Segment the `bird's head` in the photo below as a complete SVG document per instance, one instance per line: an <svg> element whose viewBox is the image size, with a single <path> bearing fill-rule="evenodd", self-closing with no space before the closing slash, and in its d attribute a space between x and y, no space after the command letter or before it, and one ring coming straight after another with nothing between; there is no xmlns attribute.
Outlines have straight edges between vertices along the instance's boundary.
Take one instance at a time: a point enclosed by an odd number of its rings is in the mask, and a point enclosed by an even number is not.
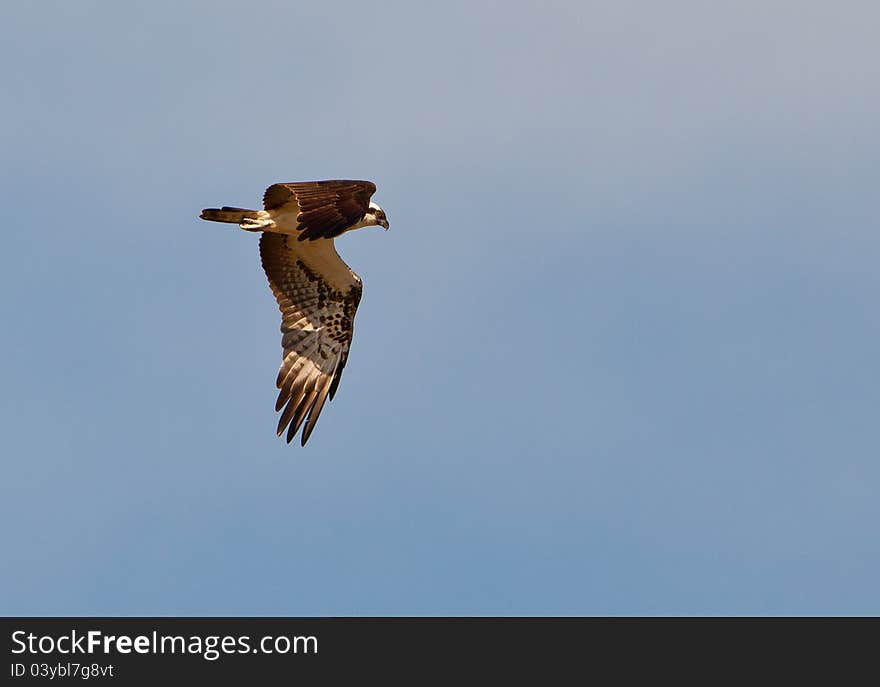
<svg viewBox="0 0 880 687"><path fill-rule="evenodd" d="M389 224L385 212L378 204L371 202L368 211L365 215L364 220L370 222L370 224L381 226L387 230L389 228Z"/></svg>

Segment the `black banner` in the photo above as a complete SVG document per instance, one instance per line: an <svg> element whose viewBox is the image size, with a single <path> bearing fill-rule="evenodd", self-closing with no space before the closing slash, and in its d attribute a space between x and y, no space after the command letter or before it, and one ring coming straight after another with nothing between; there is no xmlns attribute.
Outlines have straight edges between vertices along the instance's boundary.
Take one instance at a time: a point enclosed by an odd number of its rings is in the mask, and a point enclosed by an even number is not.
<svg viewBox="0 0 880 687"><path fill-rule="evenodd" d="M2 618L7 664L3 669L6 684L95 682L116 685L164 683L286 681L343 675L365 678L399 675L419 681L440 675L466 677L479 671L488 676L532 676L541 682L554 676L590 676L610 669L616 677L647 672L677 673L701 664L713 675L734 673L764 677L771 668L782 676L803 670L853 668L861 659L872 663L880 633L880 622L872 619L724 619L392 618Z"/></svg>

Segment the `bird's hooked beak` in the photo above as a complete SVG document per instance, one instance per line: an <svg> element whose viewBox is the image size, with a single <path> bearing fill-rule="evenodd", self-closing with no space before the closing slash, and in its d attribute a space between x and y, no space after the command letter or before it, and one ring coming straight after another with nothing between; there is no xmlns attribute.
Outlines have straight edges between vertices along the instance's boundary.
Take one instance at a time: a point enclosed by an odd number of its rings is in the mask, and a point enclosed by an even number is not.
<svg viewBox="0 0 880 687"><path fill-rule="evenodd" d="M381 226L387 231L389 228L389 224L387 220L385 219L380 219L379 222L379 226Z"/></svg>

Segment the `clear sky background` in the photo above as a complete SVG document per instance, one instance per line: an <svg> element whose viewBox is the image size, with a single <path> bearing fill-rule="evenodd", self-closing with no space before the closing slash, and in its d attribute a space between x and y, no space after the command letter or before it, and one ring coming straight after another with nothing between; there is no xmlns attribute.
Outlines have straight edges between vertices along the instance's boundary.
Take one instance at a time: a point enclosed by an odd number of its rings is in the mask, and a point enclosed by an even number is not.
<svg viewBox="0 0 880 687"><path fill-rule="evenodd" d="M880 13L875 2L322 2L91 2L6 3L0 13L3 247L0 251L0 452L0 612L8 614L391 614L880 614L880 365L880 195ZM392 230L366 229L339 240L339 251L365 281L353 349L338 396L324 411L306 450L275 439L274 381L280 358L279 315L259 264L257 236L196 219L201 207L256 204L272 182L323 178L372 178Z"/></svg>

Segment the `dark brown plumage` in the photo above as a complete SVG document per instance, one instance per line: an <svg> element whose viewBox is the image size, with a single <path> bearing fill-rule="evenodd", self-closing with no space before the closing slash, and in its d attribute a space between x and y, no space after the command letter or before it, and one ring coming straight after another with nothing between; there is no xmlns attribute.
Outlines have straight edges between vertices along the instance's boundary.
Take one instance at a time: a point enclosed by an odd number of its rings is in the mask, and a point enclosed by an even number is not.
<svg viewBox="0 0 880 687"><path fill-rule="evenodd" d="M263 200L265 210L281 209L292 200L299 206L297 221L301 231L298 237L299 241L333 238L341 234L347 229L361 220L369 208L370 197L376 192L376 186L371 181L330 180L326 181L279 183L274 184L266 190Z"/></svg>

